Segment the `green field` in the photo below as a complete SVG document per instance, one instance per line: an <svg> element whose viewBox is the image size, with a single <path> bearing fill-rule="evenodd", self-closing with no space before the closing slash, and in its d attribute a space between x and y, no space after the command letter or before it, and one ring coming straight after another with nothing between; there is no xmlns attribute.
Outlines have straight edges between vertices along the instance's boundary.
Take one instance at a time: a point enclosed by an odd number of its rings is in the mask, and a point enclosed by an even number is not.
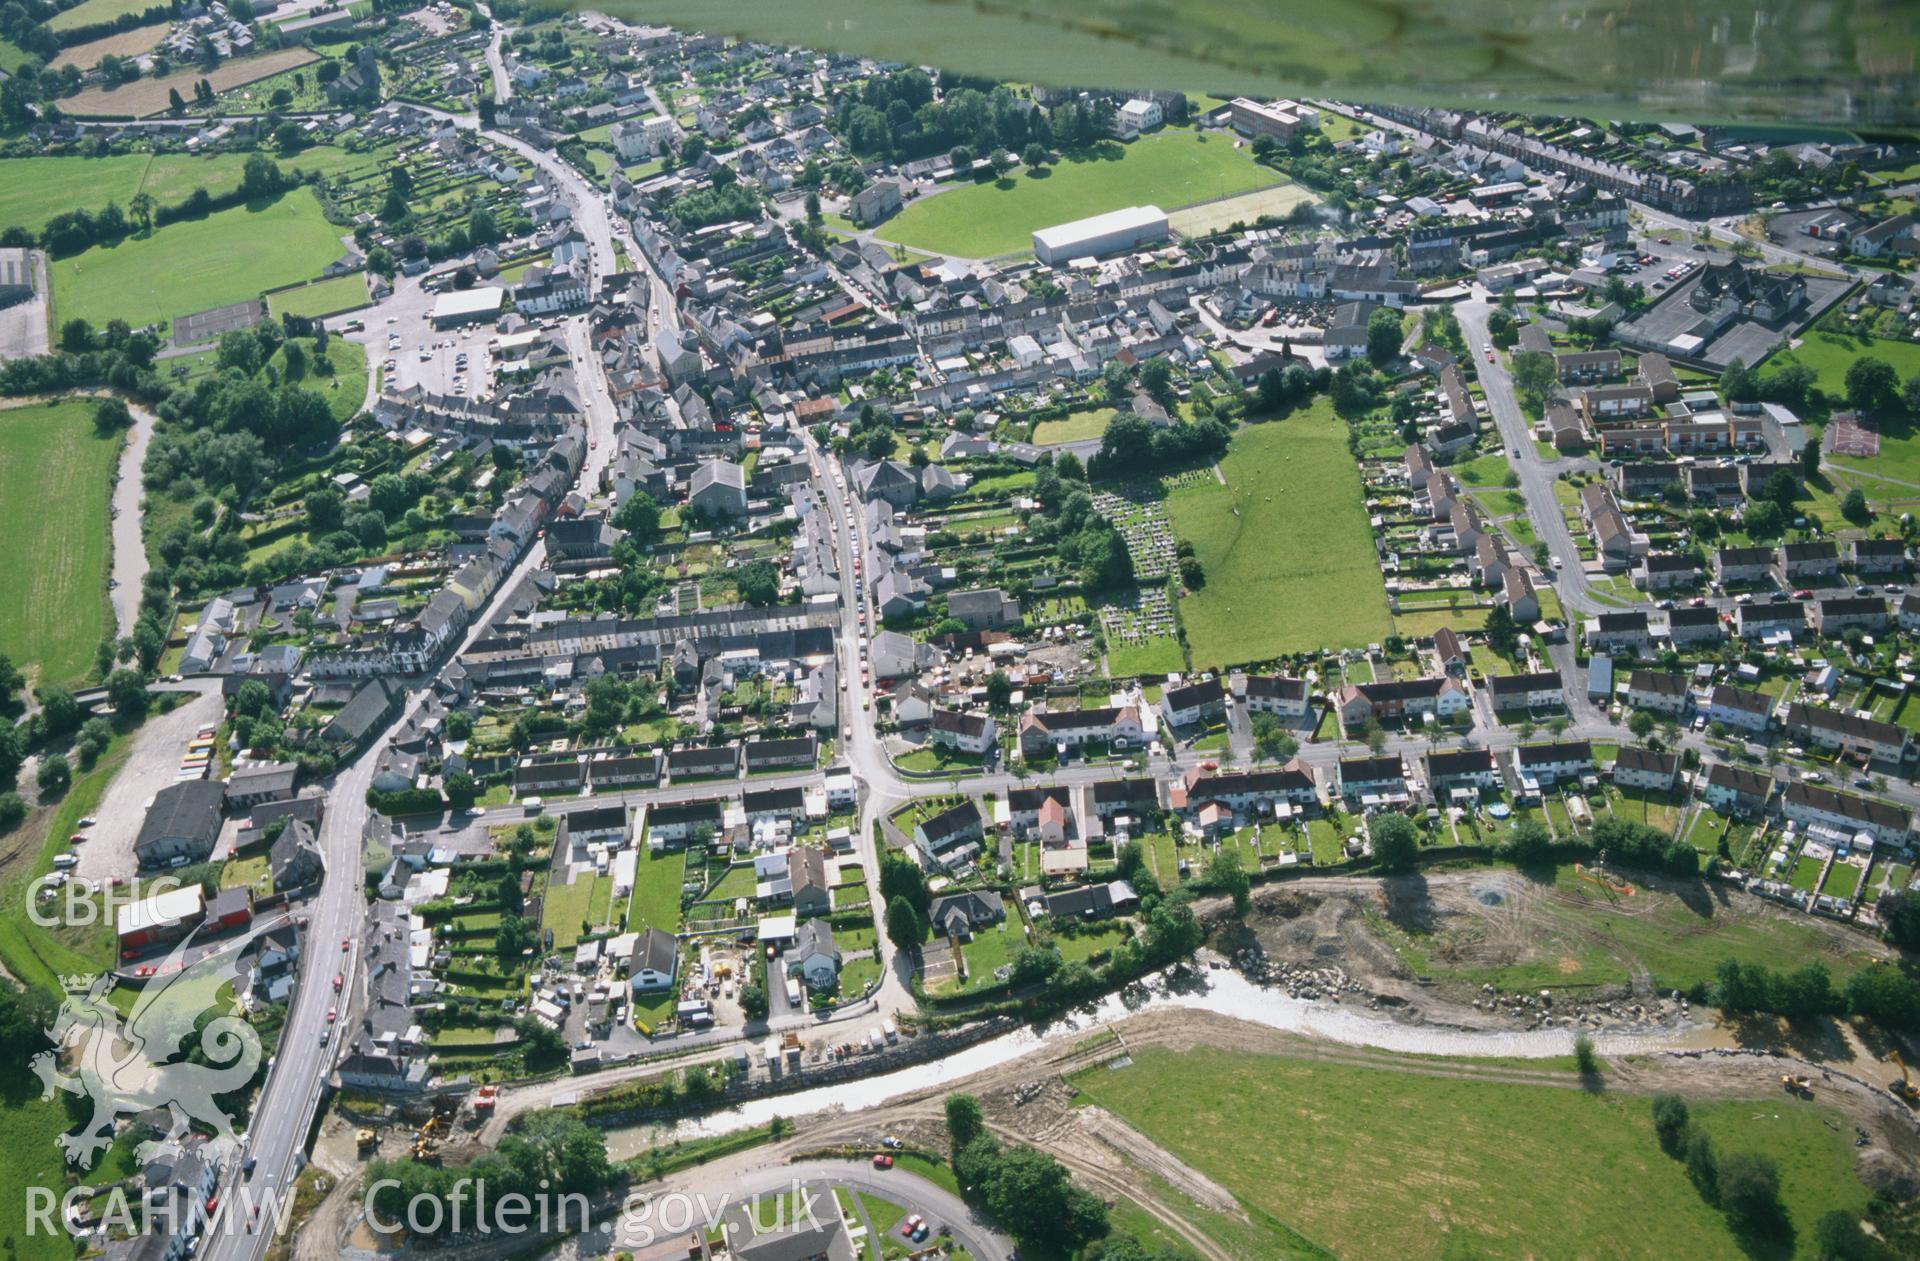
<svg viewBox="0 0 1920 1261"><path fill-rule="evenodd" d="M151 237L99 247L54 262L52 272L56 325L79 316L99 326L116 317L136 326L169 321L174 317L257 297L265 289L311 278L344 253L340 229L324 220L318 200L310 190L300 189L267 203L254 203L159 229Z"/></svg>
<svg viewBox="0 0 1920 1261"><path fill-rule="evenodd" d="M84 27L111 21L126 15L139 14L154 6L154 0L84 0L80 4L56 14L47 23L49 28L56 32Z"/></svg>
<svg viewBox="0 0 1920 1261"><path fill-rule="evenodd" d="M1533 1084L1512 1084L1196 1048L1180 1053L1151 1047L1134 1051L1131 1067L1087 1069L1072 1080L1085 1099L1111 1111L1235 1195L1252 1222L1215 1221L1243 1238L1217 1238L1234 1256L1298 1256L1315 1245L1333 1255L1378 1258L1688 1257L1737 1259L1749 1255L1654 1138L1647 1097ZM1777 1160L1784 1202L1797 1232L1796 1256L1813 1257L1813 1221L1832 1208L1864 1209L1868 1193L1855 1179L1844 1126L1829 1130L1827 1109L1769 1098L1759 1107L1753 1101L1695 1102L1691 1111L1722 1152L1761 1151Z"/></svg>
<svg viewBox="0 0 1920 1261"><path fill-rule="evenodd" d="M101 207L113 200L124 209L141 188L141 182L153 157L145 154L121 154L96 158L36 156L0 160L0 228L18 226L37 234L54 215L75 209Z"/></svg>
<svg viewBox="0 0 1920 1261"><path fill-rule="evenodd" d="M1797 348L1784 349L1769 359L1764 369L1769 373L1792 363L1812 368L1818 375L1818 384L1835 403L1836 409L1844 408L1846 370L1856 359L1870 356L1891 364L1901 382L1920 373L1920 344L1849 335L1819 327L1808 334ZM1908 481L1920 481L1920 428L1910 416L1883 415L1880 454L1870 459L1827 456L1836 467ZM1885 498L1872 487L1863 487L1873 499ZM1907 496L1915 492L1901 488Z"/></svg>
<svg viewBox="0 0 1920 1261"><path fill-rule="evenodd" d="M110 558L107 512L111 475L120 439L95 436L90 402L73 400L53 406L32 405L0 410L0 533L5 533L12 562L0 568L0 650L30 674L48 683L71 684L85 677L108 622L105 584Z"/></svg>
<svg viewBox="0 0 1920 1261"><path fill-rule="evenodd" d="M1180 608L1195 669L1258 661L1304 649L1361 646L1384 639L1392 629L1356 469L1346 444L1346 430L1325 399L1290 418L1241 430L1220 466L1228 485L1209 482L1177 488L1166 501L1177 535L1192 542L1206 575L1206 586L1180 599Z"/></svg>
<svg viewBox="0 0 1920 1261"><path fill-rule="evenodd" d="M1154 204L1168 210L1217 197L1248 192L1282 182L1277 174L1255 164L1247 150L1236 150L1231 139L1220 135L1200 136L1188 130L1171 130L1124 145L1103 145L1102 156L1072 156L1036 175L1022 168L999 181L962 187L913 202L877 231L884 239L920 249L972 258L1028 252L1034 230L1133 205Z"/></svg>
<svg viewBox="0 0 1920 1261"><path fill-rule="evenodd" d="M316 318L357 309L369 304L370 297L364 273L351 273L270 294L268 298L269 313L276 317L286 314Z"/></svg>

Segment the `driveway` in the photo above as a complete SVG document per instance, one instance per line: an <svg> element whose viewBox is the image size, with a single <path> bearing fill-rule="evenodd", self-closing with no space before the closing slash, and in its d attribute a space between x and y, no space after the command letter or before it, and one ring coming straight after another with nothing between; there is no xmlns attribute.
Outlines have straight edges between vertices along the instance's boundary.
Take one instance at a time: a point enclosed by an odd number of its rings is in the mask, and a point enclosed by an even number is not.
<svg viewBox="0 0 1920 1261"><path fill-rule="evenodd" d="M132 749L121 771L111 780L94 812L100 822L89 831L89 841L78 848L79 860L75 873L93 882L134 875L133 845L145 817L147 804L160 790L174 783L186 746L201 726L217 723L223 712L218 681L196 680L187 685L200 693L169 713L148 719L134 735Z"/></svg>

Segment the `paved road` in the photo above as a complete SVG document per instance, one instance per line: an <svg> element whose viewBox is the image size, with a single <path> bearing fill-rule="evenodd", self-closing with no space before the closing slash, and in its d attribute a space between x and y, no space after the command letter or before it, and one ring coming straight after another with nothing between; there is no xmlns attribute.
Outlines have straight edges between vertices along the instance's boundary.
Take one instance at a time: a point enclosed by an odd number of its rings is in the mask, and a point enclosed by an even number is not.
<svg viewBox="0 0 1920 1261"><path fill-rule="evenodd" d="M1475 359L1489 407L1507 449L1507 463L1516 471L1536 534L1560 565L1551 576L1571 622L1577 621L1576 614L1596 611L1606 606L1594 594L1583 570L1583 563L1554 494L1555 483L1566 462L1544 460L1534 446L1530 424L1515 396L1511 378L1504 361L1487 362L1487 353L1493 348L1486 321L1495 304L1477 289L1475 297L1454 307L1469 354Z"/></svg>

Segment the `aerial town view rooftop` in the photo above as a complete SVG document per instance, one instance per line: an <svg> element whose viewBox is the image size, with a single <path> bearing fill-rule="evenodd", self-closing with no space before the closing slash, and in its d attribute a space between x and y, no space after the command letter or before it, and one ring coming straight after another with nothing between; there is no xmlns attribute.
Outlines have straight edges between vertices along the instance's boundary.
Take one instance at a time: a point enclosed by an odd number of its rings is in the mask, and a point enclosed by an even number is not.
<svg viewBox="0 0 1920 1261"><path fill-rule="evenodd" d="M0 1232L7 1261L882 1261L1920 1257L1920 525L1920 135L1914 11L1862 0L1817 32L1798 7L1708 0L1698 27L1645 14L1449 15L1399 39L1379 12L1247 14L1166 0L1091 14L1034 0L1025 48L1007 13L922 3L554 8L513 0L4 0L0 28Z"/></svg>

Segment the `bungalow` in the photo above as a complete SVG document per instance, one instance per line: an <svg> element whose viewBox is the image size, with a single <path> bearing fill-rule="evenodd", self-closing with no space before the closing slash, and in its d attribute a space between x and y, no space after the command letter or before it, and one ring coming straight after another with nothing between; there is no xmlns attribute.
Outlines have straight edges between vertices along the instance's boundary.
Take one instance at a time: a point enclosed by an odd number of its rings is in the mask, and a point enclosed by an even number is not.
<svg viewBox="0 0 1920 1261"><path fill-rule="evenodd" d="M1764 810L1774 787L1774 780L1763 772L1718 762L1707 765L1705 775L1696 781L1698 794L1711 805L1724 813L1751 815Z"/></svg>
<svg viewBox="0 0 1920 1261"><path fill-rule="evenodd" d="M1643 612L1600 613L1586 623L1585 638L1589 652L1601 651L1613 654L1625 653L1633 656L1651 647L1651 630L1647 614Z"/></svg>
<svg viewBox="0 0 1920 1261"><path fill-rule="evenodd" d="M1104 743L1116 746L1130 746L1145 741L1146 733L1136 709L1128 706L1061 711L1033 710L1022 716L1018 732L1022 753L1030 758L1051 750L1066 751L1091 743Z"/></svg>
<svg viewBox="0 0 1920 1261"><path fill-rule="evenodd" d="M1456 751L1430 751L1426 756L1429 787L1437 800L1459 788L1491 789L1497 785L1498 773L1492 751L1485 749L1464 749Z"/></svg>
<svg viewBox="0 0 1920 1261"><path fill-rule="evenodd" d="M1590 773L1594 764L1590 742L1583 740L1550 742L1518 746L1514 752L1515 769L1523 784L1530 782L1542 786L1551 785L1565 779L1578 779Z"/></svg>
<svg viewBox="0 0 1920 1261"><path fill-rule="evenodd" d="M1906 808L1800 781L1788 785L1782 795L1782 811L1786 818L1802 825L1820 824L1850 834L1867 833L1877 844L1905 846L1911 838L1911 817Z"/></svg>
<svg viewBox="0 0 1920 1261"><path fill-rule="evenodd" d="M1160 703L1160 709L1169 726L1182 727L1224 718L1226 711L1226 698L1223 686L1216 677L1192 683L1165 688Z"/></svg>
<svg viewBox="0 0 1920 1261"><path fill-rule="evenodd" d="M1886 629L1890 621L1886 599L1876 596L1843 596L1816 600L1813 606L1813 625L1820 635L1833 637L1850 628L1857 627L1864 631L1877 632Z"/></svg>
<svg viewBox="0 0 1920 1261"><path fill-rule="evenodd" d="M1617 786L1641 788L1665 792L1673 791L1677 778L1679 769L1679 756L1669 752L1659 752L1636 746L1624 746L1619 749L1613 768L1613 781Z"/></svg>
<svg viewBox="0 0 1920 1261"><path fill-rule="evenodd" d="M978 852L983 835L982 820L976 807L969 801L963 801L915 825L913 836L914 843L926 866L956 869L971 861Z"/></svg>
<svg viewBox="0 0 1920 1261"><path fill-rule="evenodd" d="M1667 613L1668 637L1674 645L1721 639L1725 638L1725 629L1718 610L1710 606L1677 608Z"/></svg>
<svg viewBox="0 0 1920 1261"><path fill-rule="evenodd" d="M1407 796L1406 773L1403 759L1396 755L1342 759L1336 764L1336 786L1341 796L1349 799L1378 798L1405 800Z"/></svg>
<svg viewBox="0 0 1920 1261"><path fill-rule="evenodd" d="M1556 708L1564 705L1564 682L1557 670L1522 674L1489 676L1487 683L1495 712Z"/></svg>
<svg viewBox="0 0 1920 1261"><path fill-rule="evenodd" d="M1749 547L1722 547L1717 550L1714 562L1714 574L1716 581L1726 585L1741 583L1761 583L1767 580L1777 558L1774 548L1753 546Z"/></svg>
<svg viewBox="0 0 1920 1261"><path fill-rule="evenodd" d="M1910 734L1904 727L1839 710L1793 702L1788 705L1783 727L1795 739L1844 754L1863 754L1871 759L1897 763L1905 756Z"/></svg>
<svg viewBox="0 0 1920 1261"><path fill-rule="evenodd" d="M1709 721L1733 729L1753 733L1764 733L1769 726L1773 705L1772 698L1763 693L1725 684L1718 684L1710 692L1705 712Z"/></svg>
<svg viewBox="0 0 1920 1261"><path fill-rule="evenodd" d="M1838 549L1832 541L1785 543L1779 545L1775 571L1782 583L1789 586L1812 585L1821 580L1836 577L1839 571Z"/></svg>
<svg viewBox="0 0 1920 1261"><path fill-rule="evenodd" d="M1697 560L1689 553L1667 554L1650 554L1643 558L1633 575L1634 586L1646 591L1660 591L1678 587L1695 587L1702 581L1703 573Z"/></svg>
<svg viewBox="0 0 1920 1261"><path fill-rule="evenodd" d="M1471 702L1467 689L1459 680L1447 676L1343 686L1334 697L1342 727L1351 730L1373 718L1383 722L1400 720L1415 715L1433 715L1444 718L1469 710Z"/></svg>
<svg viewBox="0 0 1920 1261"><path fill-rule="evenodd" d="M929 907L928 918L936 934L966 942L978 931L1005 920L1004 901L998 893L987 890L970 890L935 898Z"/></svg>
<svg viewBox="0 0 1920 1261"><path fill-rule="evenodd" d="M969 755L981 756L993 748L997 737L997 727L992 717L986 714L952 710L937 706L932 708L930 718L930 739L932 743Z"/></svg>
<svg viewBox="0 0 1920 1261"><path fill-rule="evenodd" d="M1850 545L1849 559L1852 569L1859 574L1874 573L1904 572L1911 566L1904 542L1899 539L1863 539L1854 540Z"/></svg>
<svg viewBox="0 0 1920 1261"><path fill-rule="evenodd" d="M1249 713L1269 713L1285 721L1305 720L1309 711L1309 694L1307 684L1302 680L1275 675L1250 675L1246 677L1245 706Z"/></svg>
<svg viewBox="0 0 1920 1261"><path fill-rule="evenodd" d="M1050 894L1040 892L1037 888L1022 891L1022 898L1033 908L1054 919L1084 921L1101 919L1130 912L1138 907L1139 898L1127 881L1117 880L1106 884L1077 887Z"/></svg>
<svg viewBox="0 0 1920 1261"><path fill-rule="evenodd" d="M1690 699L1689 688L1685 677L1674 673L1635 669L1630 674L1626 696L1628 704L1634 709L1677 716L1684 714Z"/></svg>

